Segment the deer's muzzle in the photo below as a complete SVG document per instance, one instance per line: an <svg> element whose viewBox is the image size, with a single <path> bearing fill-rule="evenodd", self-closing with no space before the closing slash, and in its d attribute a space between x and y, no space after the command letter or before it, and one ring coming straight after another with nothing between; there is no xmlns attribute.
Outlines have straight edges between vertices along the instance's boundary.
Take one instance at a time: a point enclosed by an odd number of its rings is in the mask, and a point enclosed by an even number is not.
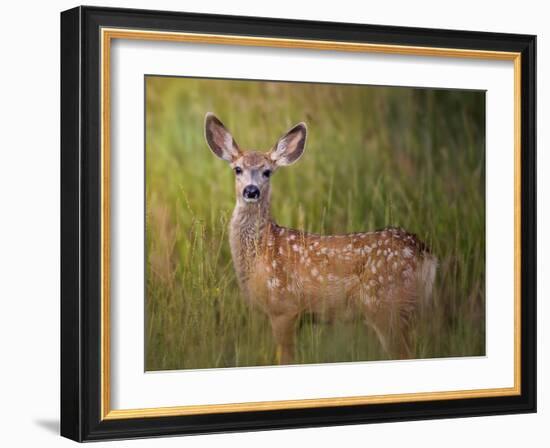
<svg viewBox="0 0 550 448"><path fill-rule="evenodd" d="M244 188L243 193L243 198L248 202L255 202L259 199L260 195L260 191L258 187L254 185L249 185Z"/></svg>

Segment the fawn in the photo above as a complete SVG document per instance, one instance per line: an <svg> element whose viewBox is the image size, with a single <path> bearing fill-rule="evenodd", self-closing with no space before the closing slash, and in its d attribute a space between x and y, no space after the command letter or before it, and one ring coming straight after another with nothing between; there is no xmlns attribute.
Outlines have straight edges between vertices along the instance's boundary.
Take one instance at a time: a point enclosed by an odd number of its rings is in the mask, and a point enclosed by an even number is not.
<svg viewBox="0 0 550 448"><path fill-rule="evenodd" d="M329 321L337 315L362 317L375 331L385 352L392 358L411 358L411 319L419 304L431 295L437 267L437 259L416 236L398 228L388 228L372 232L337 235L318 235L276 225L270 213L271 176L280 167L294 164L304 152L307 129L304 123L297 124L278 140L274 147L267 153L242 150L220 120L208 112L205 118L205 137L210 148L216 156L228 162L235 173L236 203L230 224L230 244L233 262L240 289L249 304L259 306L269 318L277 348L278 364L292 364L294 357L296 323L302 314L309 313Z"/></svg>

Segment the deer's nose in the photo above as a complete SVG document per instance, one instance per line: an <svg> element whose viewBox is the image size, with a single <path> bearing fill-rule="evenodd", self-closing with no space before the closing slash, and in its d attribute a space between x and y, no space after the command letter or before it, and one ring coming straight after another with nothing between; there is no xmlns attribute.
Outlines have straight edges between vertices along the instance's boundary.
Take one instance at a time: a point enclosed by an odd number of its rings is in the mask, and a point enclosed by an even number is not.
<svg viewBox="0 0 550 448"><path fill-rule="evenodd" d="M258 187L254 185L249 185L244 188L243 192L243 196L245 199L254 200L258 199L260 196L260 191Z"/></svg>

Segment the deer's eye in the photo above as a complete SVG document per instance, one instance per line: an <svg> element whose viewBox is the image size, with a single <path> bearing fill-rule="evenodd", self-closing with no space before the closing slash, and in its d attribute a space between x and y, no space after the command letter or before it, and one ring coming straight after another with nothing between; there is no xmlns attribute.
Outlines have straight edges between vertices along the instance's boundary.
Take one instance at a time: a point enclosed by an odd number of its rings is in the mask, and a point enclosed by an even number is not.
<svg viewBox="0 0 550 448"><path fill-rule="evenodd" d="M238 175L242 174L242 168L238 166L234 168L235 173Z"/></svg>
<svg viewBox="0 0 550 448"><path fill-rule="evenodd" d="M270 177L272 172L270 172L272 171L268 169L268 170L263 171L263 176L267 178L269 178Z"/></svg>

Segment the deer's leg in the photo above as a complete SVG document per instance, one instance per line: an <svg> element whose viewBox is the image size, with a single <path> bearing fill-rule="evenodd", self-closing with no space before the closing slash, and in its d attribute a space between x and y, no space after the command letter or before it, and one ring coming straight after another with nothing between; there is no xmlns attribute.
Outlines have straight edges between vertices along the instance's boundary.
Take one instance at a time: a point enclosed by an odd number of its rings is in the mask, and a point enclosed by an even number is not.
<svg viewBox="0 0 550 448"><path fill-rule="evenodd" d="M393 356L399 359L409 359L413 358L413 353L411 347L411 329L408 323L402 323L396 328L392 329L393 333L393 346L392 350Z"/></svg>
<svg viewBox="0 0 550 448"><path fill-rule="evenodd" d="M410 304L405 304L399 310L400 314L399 316L398 327L395 331L398 339L398 346L399 350L398 354L401 359L410 359L414 357L414 351L415 342L413 339L413 328L412 323L414 315L415 309L410 307Z"/></svg>
<svg viewBox="0 0 550 448"><path fill-rule="evenodd" d="M274 338L277 345L277 360L278 364L291 364L294 360L295 336L295 330L297 319L297 314L294 313L290 314L280 314L270 315L270 319Z"/></svg>
<svg viewBox="0 0 550 448"><path fill-rule="evenodd" d="M384 351L390 359L409 359L413 357L411 338L411 312L407 307L403 308L398 304L393 304L381 308L373 315L366 316L366 321L376 333Z"/></svg>
<svg viewBox="0 0 550 448"><path fill-rule="evenodd" d="M375 332L381 345L383 350L387 355L391 357L391 350L392 352L391 346L385 332L379 327L373 319L368 319L367 317L366 322Z"/></svg>

